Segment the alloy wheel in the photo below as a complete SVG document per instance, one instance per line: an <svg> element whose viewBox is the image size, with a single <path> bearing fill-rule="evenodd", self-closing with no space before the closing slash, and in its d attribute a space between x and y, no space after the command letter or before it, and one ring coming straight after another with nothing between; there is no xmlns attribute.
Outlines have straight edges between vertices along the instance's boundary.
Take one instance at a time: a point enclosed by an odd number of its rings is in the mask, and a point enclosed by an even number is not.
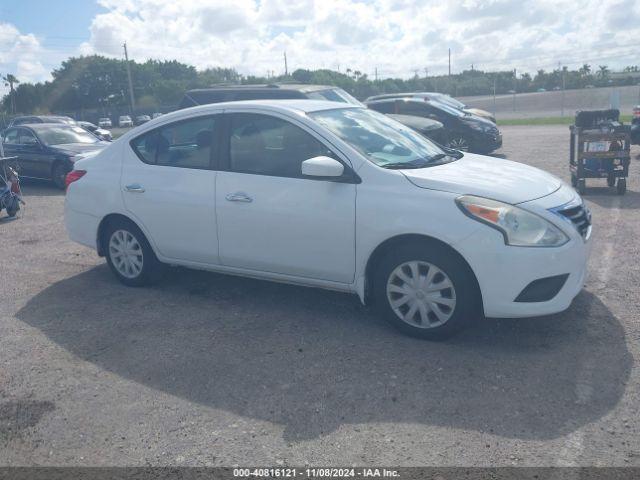
<svg viewBox="0 0 640 480"><path fill-rule="evenodd" d="M467 152L465 151L469 151L469 145L467 141L467 140L462 137L455 137L448 142L448 147L457 150Z"/></svg>
<svg viewBox="0 0 640 480"><path fill-rule="evenodd" d="M118 273L124 277L132 280L141 274L144 263L143 251L141 246L135 236L128 231L124 230L116 230L111 236L109 242L109 254L113 264Z"/></svg>
<svg viewBox="0 0 640 480"><path fill-rule="evenodd" d="M428 262L422 261L409 261L401 264L392 271L388 279L386 290L389 304L396 315L404 322L414 327L425 329L438 327L445 324L453 315L456 304L456 298L454 285L446 273L436 266Z"/></svg>

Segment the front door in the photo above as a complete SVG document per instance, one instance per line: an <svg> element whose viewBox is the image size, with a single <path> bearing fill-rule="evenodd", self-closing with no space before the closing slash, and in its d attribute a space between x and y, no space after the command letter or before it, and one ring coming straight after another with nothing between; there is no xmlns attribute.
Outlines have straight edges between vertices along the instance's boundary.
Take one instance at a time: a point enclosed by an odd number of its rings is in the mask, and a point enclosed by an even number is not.
<svg viewBox="0 0 640 480"><path fill-rule="evenodd" d="M305 178L301 175L301 162L318 155L334 155L315 134L289 121L270 115L247 113L225 113L229 135L224 157L225 171L219 171L216 181L216 206L221 264L239 268L350 284L354 279L355 256L355 211L356 187L353 183Z"/></svg>
<svg viewBox="0 0 640 480"><path fill-rule="evenodd" d="M125 206L133 218L143 226L159 253L169 259L174 259L183 263L218 264L218 247L216 235L215 200L215 188L218 116L209 115L176 122L158 128L139 136L124 146L121 185Z"/></svg>

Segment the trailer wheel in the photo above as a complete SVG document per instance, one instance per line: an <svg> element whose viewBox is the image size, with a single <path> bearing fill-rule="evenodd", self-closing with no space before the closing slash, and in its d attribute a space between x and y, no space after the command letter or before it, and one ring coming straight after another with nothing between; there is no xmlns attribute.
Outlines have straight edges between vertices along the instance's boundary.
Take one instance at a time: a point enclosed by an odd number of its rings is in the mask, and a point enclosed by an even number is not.
<svg viewBox="0 0 640 480"><path fill-rule="evenodd" d="M612 174L608 174L607 179L607 184L609 187L613 187L616 186L616 177Z"/></svg>
<svg viewBox="0 0 640 480"><path fill-rule="evenodd" d="M577 190L580 195L584 195L586 191L586 183L585 179L579 179L577 182Z"/></svg>
<svg viewBox="0 0 640 480"><path fill-rule="evenodd" d="M617 183L617 191L618 195L624 195L626 191L626 179L622 178L620 178Z"/></svg>

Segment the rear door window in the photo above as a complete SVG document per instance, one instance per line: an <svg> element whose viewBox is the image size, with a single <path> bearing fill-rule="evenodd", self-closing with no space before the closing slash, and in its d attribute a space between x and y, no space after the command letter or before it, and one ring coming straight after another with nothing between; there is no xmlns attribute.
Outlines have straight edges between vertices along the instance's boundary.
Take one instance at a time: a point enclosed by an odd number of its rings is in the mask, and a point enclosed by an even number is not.
<svg viewBox="0 0 640 480"><path fill-rule="evenodd" d="M213 117L204 117L178 122L159 128L132 140L131 145L136 154L143 162L154 165L199 169L211 169L212 165L217 119Z"/></svg>

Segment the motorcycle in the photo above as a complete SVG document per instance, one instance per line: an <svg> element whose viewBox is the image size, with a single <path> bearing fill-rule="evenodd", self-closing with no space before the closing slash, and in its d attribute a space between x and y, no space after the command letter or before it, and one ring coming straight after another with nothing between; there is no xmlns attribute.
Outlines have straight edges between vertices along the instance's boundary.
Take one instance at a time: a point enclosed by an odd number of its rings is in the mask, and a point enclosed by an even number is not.
<svg viewBox="0 0 640 480"><path fill-rule="evenodd" d="M9 217L15 217L20 208L20 206L25 204L22 198L18 173L8 163L9 158L0 158L0 212L5 209Z"/></svg>

